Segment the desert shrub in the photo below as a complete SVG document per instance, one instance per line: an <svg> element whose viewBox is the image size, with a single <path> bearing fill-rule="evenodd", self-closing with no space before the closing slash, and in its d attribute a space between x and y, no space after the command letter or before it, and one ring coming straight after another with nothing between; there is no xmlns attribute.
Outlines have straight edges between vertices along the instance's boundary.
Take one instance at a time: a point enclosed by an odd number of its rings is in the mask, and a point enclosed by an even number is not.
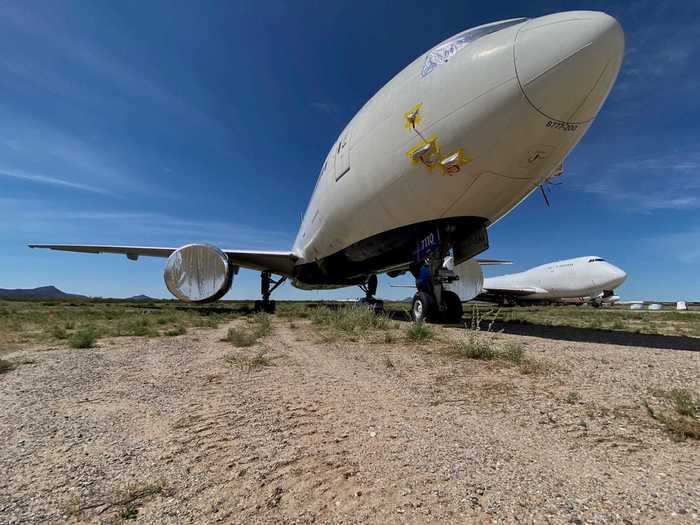
<svg viewBox="0 0 700 525"><path fill-rule="evenodd" d="M315 326L330 329L347 334L355 334L362 335L372 330L385 330L390 327L390 323L387 317L382 314L377 314L370 309L357 307L342 307L337 309L321 308L315 309L312 315L312 322Z"/></svg>
<svg viewBox="0 0 700 525"><path fill-rule="evenodd" d="M54 325L51 329L51 335L53 338L62 340L67 338L68 337L68 333L67 333L65 328L59 325Z"/></svg>
<svg viewBox="0 0 700 525"><path fill-rule="evenodd" d="M454 344L454 350L461 356L469 359L486 360L491 360L496 359L497 353L492 345L482 337L475 333L470 333L468 337L457 340Z"/></svg>
<svg viewBox="0 0 700 525"><path fill-rule="evenodd" d="M620 319L615 319L611 326L612 330L621 330L625 328L626 326L624 322Z"/></svg>
<svg viewBox="0 0 700 525"><path fill-rule="evenodd" d="M430 340L434 338L434 332L427 324L423 323L411 323L406 332L406 336L409 341L414 342L424 342Z"/></svg>
<svg viewBox="0 0 700 525"><path fill-rule="evenodd" d="M70 346L73 348L89 348L93 347L97 339L96 331L92 328L85 328L71 335L68 341Z"/></svg>
<svg viewBox="0 0 700 525"><path fill-rule="evenodd" d="M503 360L515 365L520 365L525 358L525 350L521 344L516 342L508 342L498 353L498 357Z"/></svg>
<svg viewBox="0 0 700 525"><path fill-rule="evenodd" d="M684 440L688 438L700 440L700 421L698 421L696 412L697 408L697 403L687 390L675 389L668 393L658 394L671 400L673 407L673 412L662 412L654 410L646 400L642 402L649 416L663 425L666 431L670 433L676 440Z"/></svg>
<svg viewBox="0 0 700 525"><path fill-rule="evenodd" d="M230 327L224 340L229 342L238 347L248 347L253 345L260 339L268 335L272 332L272 325L270 315L265 313L256 313L248 322L247 327Z"/></svg>
<svg viewBox="0 0 700 525"><path fill-rule="evenodd" d="M182 325L177 325L171 329L164 332L165 336L176 336L183 335L187 332L186 328Z"/></svg>
<svg viewBox="0 0 700 525"><path fill-rule="evenodd" d="M698 402L688 390L684 389L672 389L669 396L673 403L676 412L681 415L695 419L697 418Z"/></svg>
<svg viewBox="0 0 700 525"><path fill-rule="evenodd" d="M266 313L261 312L255 314L252 318L251 322L253 326L254 335L259 338L272 334L272 326L271 319L270 315Z"/></svg>
<svg viewBox="0 0 700 525"><path fill-rule="evenodd" d="M115 334L113 335L120 336L146 336L150 337L158 335L157 331L151 324L149 317L139 316L141 317L132 317L121 320L117 323Z"/></svg>
<svg viewBox="0 0 700 525"><path fill-rule="evenodd" d="M303 319L309 317L309 307L307 303L303 302L283 302L277 304L276 315L280 317L291 318L298 318Z"/></svg>
<svg viewBox="0 0 700 525"><path fill-rule="evenodd" d="M229 342L237 347L248 347L253 345L257 340L254 334L247 332L235 327L228 328L227 334L224 340Z"/></svg>
<svg viewBox="0 0 700 525"><path fill-rule="evenodd" d="M264 351L262 351L252 356L243 356L234 354L230 354L224 357L224 361L229 365L236 366L241 369L249 372L263 367L272 365L271 359L267 357Z"/></svg>
<svg viewBox="0 0 700 525"><path fill-rule="evenodd" d="M580 397L577 391L572 391L570 392L569 392L565 400L567 404L575 404L579 401Z"/></svg>

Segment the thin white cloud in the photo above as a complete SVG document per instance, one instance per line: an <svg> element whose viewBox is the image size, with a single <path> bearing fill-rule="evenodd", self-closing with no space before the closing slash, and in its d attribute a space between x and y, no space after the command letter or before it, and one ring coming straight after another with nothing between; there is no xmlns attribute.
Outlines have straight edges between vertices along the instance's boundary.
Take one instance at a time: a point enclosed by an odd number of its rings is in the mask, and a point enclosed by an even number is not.
<svg viewBox="0 0 700 525"><path fill-rule="evenodd" d="M683 232L666 234L647 239L647 241L654 249L658 253L667 255L683 263L692 264L700 262L700 230L694 230Z"/></svg>
<svg viewBox="0 0 700 525"><path fill-rule="evenodd" d="M157 115L159 121L168 122L168 131L178 124L205 130L213 146L231 145L231 132L228 126L200 109L174 91L178 86L155 82L146 71L139 70L113 50L108 49L97 40L88 39L61 22L61 17L51 17L52 6L42 10L31 9L20 3L4 5L3 22L5 26L36 46L22 46L0 57L0 74L10 79L13 84L40 91L49 97L56 96L64 104L68 102L75 105L75 111L95 117L108 105L115 114L133 109L135 101ZM45 115L38 118L18 107L0 107L0 157L7 172L39 174L32 179L24 177L27 182L40 182L100 193L119 194L137 193L162 196L168 191L159 185L156 189L152 182L154 174L143 169L151 152L138 150L141 145L122 141L114 142L98 135L82 136L61 122L53 122ZM65 71L81 71L80 82ZM45 49L46 53L31 53L33 48ZM118 31L107 26L106 31Z"/></svg>
<svg viewBox="0 0 700 525"><path fill-rule="evenodd" d="M650 192L634 191L629 189L629 186L613 182L599 182L591 184L579 185L577 189L589 193L597 195L628 211L646 213L662 210L688 210L700 207L700 197L681 195L672 190L665 190Z"/></svg>
<svg viewBox="0 0 700 525"><path fill-rule="evenodd" d="M207 242L225 249L275 249L282 250L291 248L293 236L290 232L216 220L184 218L164 213L114 210L86 210L58 209L38 200L24 199L0 198L0 207L3 211L4 220L0 225L0 235L24 243L43 243L54 242L98 244L153 245L179 246L192 242Z"/></svg>
<svg viewBox="0 0 700 525"><path fill-rule="evenodd" d="M684 148L673 152L627 159L612 163L596 174L596 180L591 183L588 177L584 176L580 167L574 170L571 175L577 190L597 195L612 203L629 211L645 213L661 210L688 210L700 208L700 145L693 148Z"/></svg>
<svg viewBox="0 0 700 525"><path fill-rule="evenodd" d="M95 193L106 195L113 195L113 193L105 189L53 177L41 174L29 173L23 171L0 168L0 176L13 178L34 183L42 184L46 184Z"/></svg>
<svg viewBox="0 0 700 525"><path fill-rule="evenodd" d="M62 26L47 16L45 11L28 8L21 4L8 4L3 11L3 18L20 31L40 41L65 59L104 81L124 98L121 102L129 103L135 99L140 101L147 100L159 111L181 119L191 127L200 127L220 137L230 138L231 131L226 123L203 111L187 100L177 95L170 87L150 79L147 71L140 71L103 47L99 46ZM62 72L49 64L38 63L31 57L26 57L20 62L0 59L0 64L13 73L30 79L41 78L42 84L61 93L80 92L80 97L87 96L94 103L105 99L104 93L95 91L64 76ZM108 102L115 103L113 94Z"/></svg>

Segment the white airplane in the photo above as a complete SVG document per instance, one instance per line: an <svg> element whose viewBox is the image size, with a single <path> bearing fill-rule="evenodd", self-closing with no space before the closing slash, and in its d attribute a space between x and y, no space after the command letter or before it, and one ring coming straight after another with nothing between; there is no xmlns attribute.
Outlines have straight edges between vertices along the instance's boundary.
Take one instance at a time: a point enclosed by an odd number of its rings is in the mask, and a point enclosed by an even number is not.
<svg viewBox="0 0 700 525"><path fill-rule="evenodd" d="M461 300L471 299L443 289L443 285L461 278L463 290L477 291L484 274L474 257L488 248L487 228L495 223L552 176L561 173L562 162L593 122L617 77L624 51L624 34L617 20L602 12L572 11L530 19L518 18L483 25L452 36L417 58L377 92L351 120L327 154L292 250L275 252L231 250L200 244L172 247L36 244L31 247L80 252L125 254L132 260L142 256L168 257L164 276L169 291L184 302L216 301L228 291L239 267L261 271L261 300L255 305L264 310L275 310L269 294L287 278L302 290L360 285L372 303L379 273L394 277L409 270L416 277L418 290L413 301L412 315L416 321L454 320L462 317ZM451 254L455 271L443 267L444 259Z"/></svg>
<svg viewBox="0 0 700 525"><path fill-rule="evenodd" d="M582 304L587 303L597 307L602 305L619 301L619 297L614 294L614 289L620 286L628 275L622 270L597 256L588 256L553 262L536 267L523 272L488 278L484 279L483 292L475 299L509 305L516 304L565 302Z"/></svg>

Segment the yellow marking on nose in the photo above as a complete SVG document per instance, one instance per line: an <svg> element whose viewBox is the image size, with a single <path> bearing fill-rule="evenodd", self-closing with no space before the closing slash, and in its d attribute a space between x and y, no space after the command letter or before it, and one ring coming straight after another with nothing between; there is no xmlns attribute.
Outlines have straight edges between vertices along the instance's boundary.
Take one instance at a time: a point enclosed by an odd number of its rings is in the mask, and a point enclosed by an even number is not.
<svg viewBox="0 0 700 525"><path fill-rule="evenodd" d="M412 165L416 165L420 163L424 165L431 170L436 166L437 160L440 156L440 149L437 141L437 137L434 136L426 140L418 143L418 144L406 152L405 154L411 161Z"/></svg>
<svg viewBox="0 0 700 525"><path fill-rule="evenodd" d="M441 170L441 174L444 176L451 176L461 172L463 166L473 161L473 158L465 156L463 148L459 148L458 150L441 159L438 164Z"/></svg>
<svg viewBox="0 0 700 525"><path fill-rule="evenodd" d="M422 120L422 116L420 115L420 111L422 107L422 103L418 103L407 112L403 114L405 119L404 127L410 129L415 128Z"/></svg>

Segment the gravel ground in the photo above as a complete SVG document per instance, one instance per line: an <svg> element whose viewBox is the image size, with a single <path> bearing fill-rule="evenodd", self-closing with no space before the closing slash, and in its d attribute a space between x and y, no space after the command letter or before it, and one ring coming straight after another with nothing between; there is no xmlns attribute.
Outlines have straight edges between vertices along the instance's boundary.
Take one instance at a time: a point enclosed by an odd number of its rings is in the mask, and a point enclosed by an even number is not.
<svg viewBox="0 0 700 525"><path fill-rule="evenodd" d="M461 358L450 352L446 341L466 334L458 328L438 328L440 341L420 345L404 342L405 323L393 333L394 342L324 341L307 321L274 319L274 332L255 348L236 349L221 339L229 325L168 338L120 338L101 340L95 349L26 347L5 358L32 361L0 376L0 523L124 522L151 523L261 523L265 522L326 523L520 522L525 523L700 523L700 441L676 441L641 405L645 399L658 411L666 405L655 391L684 387L700 393L700 352L557 341L519 335L491 334L497 343L520 342L539 366L535 373L524 374L518 367ZM268 366L250 369L235 363L264 350Z"/></svg>

